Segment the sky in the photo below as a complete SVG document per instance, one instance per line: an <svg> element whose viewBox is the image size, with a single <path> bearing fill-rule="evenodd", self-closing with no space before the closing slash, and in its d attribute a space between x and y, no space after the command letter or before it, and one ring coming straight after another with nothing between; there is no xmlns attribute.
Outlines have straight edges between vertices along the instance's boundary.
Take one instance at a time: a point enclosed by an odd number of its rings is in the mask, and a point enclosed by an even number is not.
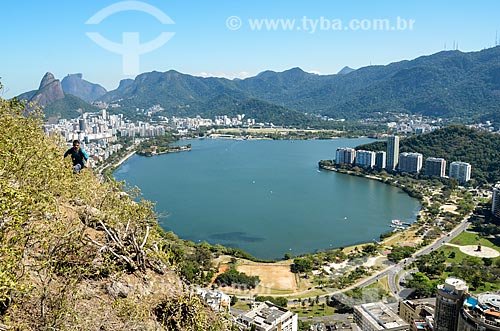
<svg viewBox="0 0 500 331"><path fill-rule="evenodd" d="M51 71L58 80L71 73L82 73L85 80L100 84L108 90L116 89L121 79L132 78L143 72L176 70L180 72L200 76L217 76L231 78L253 76L265 70L282 71L296 67L319 74L332 74L347 66L358 68L370 65L383 65L455 48L465 52L492 47L500 40L500 1L494 0L473 1L425 0L239 0L155 0L133 1L99 0L1 0L0 5L0 82L5 86L0 97L9 98L37 88L44 74Z"/></svg>

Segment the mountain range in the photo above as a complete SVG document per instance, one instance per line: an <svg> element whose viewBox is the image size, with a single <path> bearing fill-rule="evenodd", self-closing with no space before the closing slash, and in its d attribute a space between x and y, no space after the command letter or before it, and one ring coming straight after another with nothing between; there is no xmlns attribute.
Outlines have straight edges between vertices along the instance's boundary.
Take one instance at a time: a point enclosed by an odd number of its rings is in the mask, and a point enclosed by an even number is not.
<svg viewBox="0 0 500 331"><path fill-rule="evenodd" d="M384 117L386 112L419 114L435 118L439 117L460 122L489 120L500 122L500 46L476 52L444 51L431 55L384 65L368 66L355 70L345 66L338 74L322 75L305 72L298 67L281 72L265 71L247 79L203 78L181 73L173 70L165 72L149 72L138 75L134 80L123 80L117 89L103 94L105 90L97 85L83 84L81 74L67 76L63 81L64 93L78 96L88 101L97 100L120 103L122 112L135 112L136 108L143 109L160 104L165 115L208 116L241 113L247 113L262 121L287 117L276 124L288 124L289 119L295 121L304 121L304 113L356 120L371 117ZM66 88L65 80L72 85Z"/></svg>

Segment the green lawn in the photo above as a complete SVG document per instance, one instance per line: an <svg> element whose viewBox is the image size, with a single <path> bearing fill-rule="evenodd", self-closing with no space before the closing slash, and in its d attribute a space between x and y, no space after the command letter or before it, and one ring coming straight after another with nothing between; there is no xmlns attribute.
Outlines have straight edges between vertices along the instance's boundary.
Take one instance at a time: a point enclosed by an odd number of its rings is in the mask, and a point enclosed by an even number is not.
<svg viewBox="0 0 500 331"><path fill-rule="evenodd" d="M303 307L298 305L288 306L288 309L295 313L296 313L301 317L318 317L330 315L333 315L335 312L334 308L325 305L324 309L321 308L321 305L316 305L316 304L312 307L310 307L308 303L306 303L306 307Z"/></svg>
<svg viewBox="0 0 500 331"><path fill-rule="evenodd" d="M230 307L241 310L247 311L251 310L251 304L248 303L244 301L239 301L234 305Z"/></svg>
<svg viewBox="0 0 500 331"><path fill-rule="evenodd" d="M479 243L483 246L492 248L500 252L500 247L495 244L500 244L499 240L496 238L486 238L482 237L475 233L467 232L463 232L449 243L462 246L472 245L476 245ZM447 259L446 262L449 263L460 263L466 258L470 256L460 251L459 247L455 247L444 245L437 250L439 251L443 251ZM455 252L455 258L450 258L449 256L451 252ZM494 263L500 260L500 257L492 259Z"/></svg>
<svg viewBox="0 0 500 331"><path fill-rule="evenodd" d="M488 247L495 249L500 252L500 238L485 238L475 233L467 232L464 231L459 235L452 240L451 243L462 246L469 245L478 245L479 243L483 246Z"/></svg>
<svg viewBox="0 0 500 331"><path fill-rule="evenodd" d="M307 317L311 316L314 317L318 317L335 314L334 308L325 305L324 309L321 308L321 304L315 304L311 307L307 301L305 307L298 303L294 304L288 306L287 309L299 314L299 316L303 317ZM247 302L242 301L238 301L235 305L231 306L231 307L236 309L248 311L251 309L251 305Z"/></svg>
<svg viewBox="0 0 500 331"><path fill-rule="evenodd" d="M492 248L500 251L498 239L494 238L484 238L475 233L463 232L451 241L452 244L463 246L470 245L476 245L479 243L483 246ZM458 247L445 246L440 247L438 251L443 251L446 258L446 263L452 263L461 264L465 258L470 257L470 256L460 251ZM475 293L479 293L491 291L498 291L500 288L500 283L491 283L485 282L471 292ZM499 263L500 257L498 257L493 259L493 264ZM455 253L455 257L450 259L449 255L453 252ZM453 276L447 273L446 273L440 277Z"/></svg>
<svg viewBox="0 0 500 331"><path fill-rule="evenodd" d="M455 263L459 264L462 263L463 259L470 256L460 251L461 250L457 247L447 246L445 245L438 249L438 252L443 251L446 257L446 263ZM451 252L455 252L455 256L454 258L450 258L449 256Z"/></svg>

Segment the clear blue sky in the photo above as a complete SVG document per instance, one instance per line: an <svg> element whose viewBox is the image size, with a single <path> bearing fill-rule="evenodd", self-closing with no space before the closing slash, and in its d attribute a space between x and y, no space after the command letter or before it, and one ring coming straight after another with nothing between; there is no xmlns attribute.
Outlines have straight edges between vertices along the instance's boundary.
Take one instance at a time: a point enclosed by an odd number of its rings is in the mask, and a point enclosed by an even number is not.
<svg viewBox="0 0 500 331"><path fill-rule="evenodd" d="M3 0L0 4L1 25L0 76L5 89L0 95L5 99L36 88L45 72L50 71L59 79L70 73L83 73L85 79L102 85L109 90L116 88L121 79L131 77L124 74L121 55L113 53L99 46L87 36L85 32L98 32L106 39L120 44L123 32L139 32L141 43L153 40L162 32L175 32L174 36L161 47L139 57L140 72L173 70L196 75L216 75L229 77L254 75L265 70L281 71L300 66L303 70L325 74L335 73L346 65L357 68L373 64L384 64L425 55L452 48L455 41L460 51L474 51L494 46L497 30L500 35L500 1L494 0L475 1L427 0L216 0L209 1L177 0L149 0L143 1L168 15L176 24L163 25L157 18L140 11L125 11L113 13L94 26L84 23L103 8L121 1L109 0ZM413 29L381 31L367 30L353 30L345 27L353 20L387 19L393 27L398 17L414 21ZM249 19L296 19L293 29L271 31L251 29ZM342 30L326 29L327 23L320 24L320 19L342 21ZM237 26L238 20L226 21L230 16L239 16L242 27L233 31L226 25ZM302 26L304 17L318 24L314 33L310 25Z"/></svg>

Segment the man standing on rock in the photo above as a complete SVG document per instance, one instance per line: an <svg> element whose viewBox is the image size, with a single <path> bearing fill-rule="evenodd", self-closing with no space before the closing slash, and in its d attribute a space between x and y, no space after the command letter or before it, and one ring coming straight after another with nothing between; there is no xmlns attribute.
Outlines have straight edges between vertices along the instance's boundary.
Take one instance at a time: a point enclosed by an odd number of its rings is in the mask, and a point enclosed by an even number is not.
<svg viewBox="0 0 500 331"><path fill-rule="evenodd" d="M74 140L73 143L73 147L67 150L64 155L64 158L71 154L71 156L73 164L73 173L77 174L78 173L85 167L85 165L89 158L88 154L86 153L84 149L80 147L80 141L78 140Z"/></svg>

